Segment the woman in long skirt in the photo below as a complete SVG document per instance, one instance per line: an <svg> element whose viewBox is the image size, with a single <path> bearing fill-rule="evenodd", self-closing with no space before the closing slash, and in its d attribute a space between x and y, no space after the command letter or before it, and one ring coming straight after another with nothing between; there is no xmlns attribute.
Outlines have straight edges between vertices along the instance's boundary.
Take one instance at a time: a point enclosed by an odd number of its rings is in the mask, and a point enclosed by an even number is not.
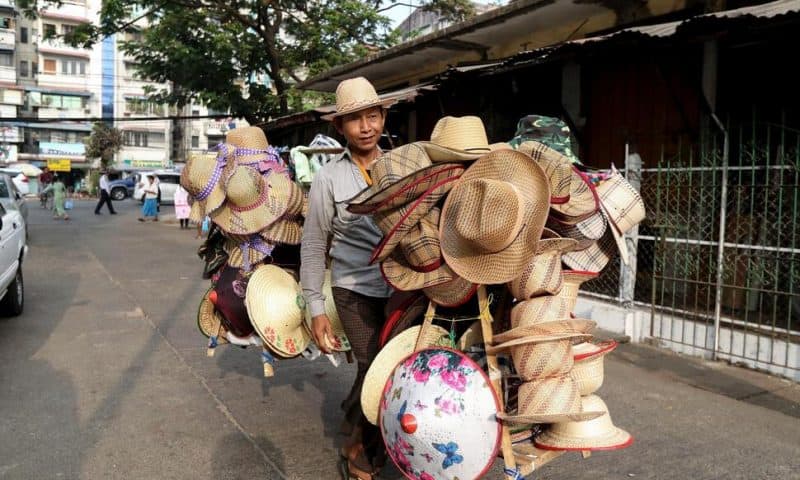
<svg viewBox="0 0 800 480"><path fill-rule="evenodd" d="M152 217L153 221L158 221L157 203L158 193L158 186L155 182L155 175L147 175L145 184L144 185L144 203L142 209L142 216L137 219L141 222L144 222L148 217Z"/></svg>
<svg viewBox="0 0 800 480"><path fill-rule="evenodd" d="M60 219L69 220L69 217L66 213L65 208L65 204L67 192L66 188L62 180L57 176L55 176L53 182L41 192L45 195L52 191L53 192L54 202L53 213L54 211L53 219Z"/></svg>

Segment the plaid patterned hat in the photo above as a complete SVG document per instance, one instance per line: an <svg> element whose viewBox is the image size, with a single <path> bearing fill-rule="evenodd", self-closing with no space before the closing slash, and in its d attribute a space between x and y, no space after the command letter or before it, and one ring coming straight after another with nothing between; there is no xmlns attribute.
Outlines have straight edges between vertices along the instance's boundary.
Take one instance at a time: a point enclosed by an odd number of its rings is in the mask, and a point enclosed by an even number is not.
<svg viewBox="0 0 800 480"><path fill-rule="evenodd" d="M510 291L516 299L521 300L547 294L555 294L559 292L562 286L561 263L561 256L563 252L571 251L578 244L575 240L568 238L561 238L551 230L545 228L538 246L537 253L525 268L522 274L507 284Z"/></svg>
<svg viewBox="0 0 800 480"><path fill-rule="evenodd" d="M438 226L441 213L439 207L433 207L420 221L413 229L400 239L399 246L392 255L381 263L381 270L386 281L395 289L404 291L417 290L451 281L454 277L454 272L443 262L438 235Z"/></svg>
<svg viewBox="0 0 800 480"><path fill-rule="evenodd" d="M562 257L562 262L574 270L593 272L601 272L615 255L618 250L613 240L614 238L611 232L614 228L609 226L598 240L592 242L589 247L582 250L565 253ZM600 214L607 224L607 217L605 210L601 210Z"/></svg>
<svg viewBox="0 0 800 480"><path fill-rule="evenodd" d="M423 288L423 293L433 302L437 305L444 307L455 308L463 305L469 301L474 296L477 291L478 285L470 282L456 275L453 280L430 287Z"/></svg>
<svg viewBox="0 0 800 480"><path fill-rule="evenodd" d="M415 200L431 187L463 172L463 166L454 163L432 164L424 148L415 142L392 150L377 159L371 170L372 184L347 202L349 212L360 214L367 214L386 211L409 203Z"/></svg>
<svg viewBox="0 0 800 480"><path fill-rule="evenodd" d="M546 226L553 231L565 238L574 239L577 243L573 250L580 250L587 249L604 235L607 229L607 221L606 217L602 212L598 211L585 219L575 223L567 223L551 215L547 218Z"/></svg>
<svg viewBox="0 0 800 480"><path fill-rule="evenodd" d="M517 150L528 155L542 167L550 181L551 189L551 204L564 204L570 200L570 190L572 175L572 164L568 158L540 142L534 141L525 141L518 146Z"/></svg>
<svg viewBox="0 0 800 480"><path fill-rule="evenodd" d="M567 202L562 203L558 203L551 205L551 216L558 218L564 222L569 223L575 223L585 219L596 213L599 209L599 199L594 186L589 179L588 176L573 165L571 168L570 181L569 198Z"/></svg>
<svg viewBox="0 0 800 480"><path fill-rule="evenodd" d="M628 254L627 245L623 235L640 223L646 216L644 203L639 193L619 172L612 164L611 174L595 188L600 198L601 207L605 212L610 225L609 229L619 249L623 262L628 264Z"/></svg>

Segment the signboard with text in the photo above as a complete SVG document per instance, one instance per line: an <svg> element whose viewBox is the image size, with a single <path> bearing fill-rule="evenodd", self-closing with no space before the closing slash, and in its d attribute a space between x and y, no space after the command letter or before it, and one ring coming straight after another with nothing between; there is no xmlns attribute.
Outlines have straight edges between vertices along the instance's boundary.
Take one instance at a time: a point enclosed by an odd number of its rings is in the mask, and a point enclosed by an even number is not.
<svg viewBox="0 0 800 480"><path fill-rule="evenodd" d="M47 166L50 171L61 172L67 172L71 171L71 160L67 159L47 159Z"/></svg>

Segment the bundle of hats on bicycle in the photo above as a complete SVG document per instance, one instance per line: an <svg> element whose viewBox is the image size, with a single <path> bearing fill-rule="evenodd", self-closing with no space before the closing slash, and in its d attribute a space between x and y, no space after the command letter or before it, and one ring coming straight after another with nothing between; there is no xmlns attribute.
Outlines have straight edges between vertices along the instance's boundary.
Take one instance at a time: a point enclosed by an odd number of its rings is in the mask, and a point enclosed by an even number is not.
<svg viewBox="0 0 800 480"><path fill-rule="evenodd" d="M379 96L366 79L355 77L338 85L335 111L326 117L347 142L338 154L327 148L324 162L309 186L294 179L292 162L284 161L258 126L232 129L211 156L192 157L182 172L181 183L192 198L191 218L199 222L208 215L214 225L199 252L211 284L200 303L196 322L206 337L209 355L224 343L257 349L266 376L280 375L280 364L294 357L344 354L357 364L356 381L343 403L341 473L347 478L373 479L389 457L404 475L412 479L480 478L497 459L504 433L516 447L586 451L625 448L633 437L612 423L606 403L596 394L604 379L603 360L617 343L594 339L595 322L574 315L580 285L597 277L617 255L626 263L629 249L624 235L646 217L642 197L618 170L590 168L580 162L563 121L534 114L520 120L515 138L490 144L480 116L442 117L428 138L383 151L377 146L392 99Z"/></svg>

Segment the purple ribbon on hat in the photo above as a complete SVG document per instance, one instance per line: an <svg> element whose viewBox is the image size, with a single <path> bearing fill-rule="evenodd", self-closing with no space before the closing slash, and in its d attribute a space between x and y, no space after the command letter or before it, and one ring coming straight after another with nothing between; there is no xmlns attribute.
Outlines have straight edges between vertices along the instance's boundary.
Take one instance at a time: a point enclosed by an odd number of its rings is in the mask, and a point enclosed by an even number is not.
<svg viewBox="0 0 800 480"><path fill-rule="evenodd" d="M223 169L227 162L227 157L229 153L227 144L219 143L214 149L218 150L215 167L210 179L203 189L199 193L195 195L196 200L205 201L210 195L218 183L221 177Z"/></svg>
<svg viewBox="0 0 800 480"><path fill-rule="evenodd" d="M279 150L272 146L270 146L266 149L235 148L234 153L235 156L256 155L263 155L263 158L246 162L237 160L238 164L255 168L264 176L271 172L282 172L286 171L286 166L280 157Z"/></svg>
<svg viewBox="0 0 800 480"><path fill-rule="evenodd" d="M270 256L275 246L265 241L258 235L253 235L247 240L246 240L239 245L243 255L243 267L246 272L251 271L251 265L249 256L249 252L251 248L268 256Z"/></svg>

